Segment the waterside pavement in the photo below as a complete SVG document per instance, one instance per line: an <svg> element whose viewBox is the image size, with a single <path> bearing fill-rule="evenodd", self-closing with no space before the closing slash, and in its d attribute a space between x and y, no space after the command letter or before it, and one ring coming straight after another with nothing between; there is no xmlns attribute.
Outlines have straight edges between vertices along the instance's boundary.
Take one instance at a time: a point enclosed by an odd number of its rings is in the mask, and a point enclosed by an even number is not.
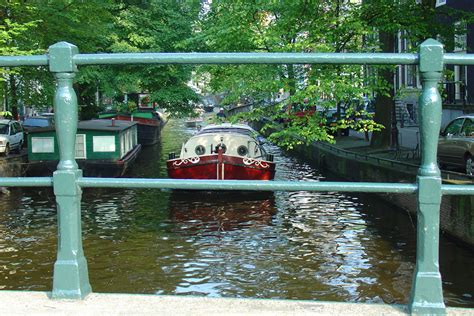
<svg viewBox="0 0 474 316"><path fill-rule="evenodd" d="M198 315L259 315L362 315L366 316L377 315L407 315L406 306L396 305L307 301L247 299L195 297L183 296L135 295L127 294L110 294L94 293L89 295L83 300L53 300L49 298L50 293L46 292L12 291L0 291L0 310L2 315ZM474 310L459 308L447 308L447 315L474 315Z"/></svg>

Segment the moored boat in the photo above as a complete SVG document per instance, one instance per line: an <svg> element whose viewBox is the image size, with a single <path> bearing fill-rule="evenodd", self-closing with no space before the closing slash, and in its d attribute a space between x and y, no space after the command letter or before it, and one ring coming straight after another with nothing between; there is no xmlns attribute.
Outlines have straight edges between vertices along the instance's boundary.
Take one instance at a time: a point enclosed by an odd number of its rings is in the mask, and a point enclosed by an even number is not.
<svg viewBox="0 0 474 316"><path fill-rule="evenodd" d="M137 143L137 124L134 122L130 122L110 120L92 120L88 121L82 121L78 123L76 138L76 144L75 159L85 176L110 177L118 177L123 175L136 159L141 149L141 145ZM56 169L59 159L59 148L57 142L57 136L54 127L45 128L32 130L28 135L28 163L27 174L31 176L43 175L51 175Z"/></svg>
<svg viewBox="0 0 474 316"><path fill-rule="evenodd" d="M138 138L138 143L144 146L151 145L157 143L160 137L161 129L165 122L161 116L153 109L140 109L131 113L111 112L107 112L99 114L99 119L107 119L109 120L113 118L118 121L128 121L137 122Z"/></svg>
<svg viewBox="0 0 474 316"><path fill-rule="evenodd" d="M185 121L185 125L188 127L196 127L201 125L202 123L203 125L203 118L201 117L196 117L194 118L190 118Z"/></svg>
<svg viewBox="0 0 474 316"><path fill-rule="evenodd" d="M167 164L167 168L169 177L179 179L254 180L273 180L275 173L275 166L272 155L268 155L262 145L256 133L251 127L241 124L226 124L210 125L205 127L183 144L179 158L176 158L174 153L171 153Z"/></svg>

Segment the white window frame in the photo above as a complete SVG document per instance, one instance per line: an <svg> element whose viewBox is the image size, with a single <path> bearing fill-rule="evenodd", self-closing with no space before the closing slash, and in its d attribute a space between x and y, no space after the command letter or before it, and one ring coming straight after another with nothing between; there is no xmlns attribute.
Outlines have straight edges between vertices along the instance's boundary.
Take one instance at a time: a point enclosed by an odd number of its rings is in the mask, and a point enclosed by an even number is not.
<svg viewBox="0 0 474 316"><path fill-rule="evenodd" d="M32 153L53 153L55 152L55 148L54 137L32 137L31 139L31 143ZM45 141L50 141L50 143L46 145L48 146L48 150L45 150ZM38 141L42 142L41 143L41 147L39 148L38 149L37 145L35 146L35 142L37 144Z"/></svg>
<svg viewBox="0 0 474 316"><path fill-rule="evenodd" d="M93 152L116 152L115 136L93 136ZM105 146L102 142L107 141L109 142L107 145L110 147ZM112 143L110 143L110 139L111 141L112 139Z"/></svg>
<svg viewBox="0 0 474 316"><path fill-rule="evenodd" d="M85 159L87 158L86 145L86 135L84 134L76 134L76 142L75 147L76 145L75 158L78 159ZM77 141L78 137L82 137L83 141L83 148L84 156L78 156L77 153L78 143Z"/></svg>
<svg viewBox="0 0 474 316"><path fill-rule="evenodd" d="M447 1L448 0L436 0L436 4L435 7L440 7L438 6L446 5Z"/></svg>

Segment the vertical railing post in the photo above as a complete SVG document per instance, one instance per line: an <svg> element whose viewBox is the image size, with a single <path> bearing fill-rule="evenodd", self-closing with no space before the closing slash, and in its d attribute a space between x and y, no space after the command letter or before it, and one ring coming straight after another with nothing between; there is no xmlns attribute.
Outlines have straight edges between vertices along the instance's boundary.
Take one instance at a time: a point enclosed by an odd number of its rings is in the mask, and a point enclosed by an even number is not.
<svg viewBox="0 0 474 316"><path fill-rule="evenodd" d="M445 314L445 307L443 299L441 276L439 270L439 234L441 191L441 182L440 171L437 165L436 154L441 121L441 99L437 86L443 70L443 47L439 42L429 39L422 43L419 49L420 64L419 68L423 87L419 102L420 133L421 149L421 164L417 175L418 193L417 230L417 242L416 265L413 282L410 304L410 311L414 314Z"/></svg>
<svg viewBox="0 0 474 316"><path fill-rule="evenodd" d="M50 46L49 51L49 63L50 71L54 73L57 83L54 104L56 132L59 148L60 159L57 169L53 175L53 185L57 203L58 217L58 253L54 268L53 286L52 297L57 298L81 299L91 292L88 275L87 263L84 254L82 244L81 211L80 205L82 192L76 180L83 175L75 160L75 142L78 120L78 109L77 98L73 86L73 80L77 69L73 61L73 56L78 53L77 47L64 41Z"/></svg>

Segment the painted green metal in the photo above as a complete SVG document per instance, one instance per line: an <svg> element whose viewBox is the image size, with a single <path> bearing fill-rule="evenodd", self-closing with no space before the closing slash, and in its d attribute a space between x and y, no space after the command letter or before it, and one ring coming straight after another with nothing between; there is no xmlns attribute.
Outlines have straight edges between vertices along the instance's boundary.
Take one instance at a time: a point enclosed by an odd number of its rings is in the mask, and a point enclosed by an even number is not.
<svg viewBox="0 0 474 316"><path fill-rule="evenodd" d="M60 153L60 163L52 178L0 178L0 186L53 186L57 201L59 222L58 255L54 270L53 297L81 299L91 292L88 276L86 259L83 255L80 205L82 188L105 187L138 188L160 188L202 190L251 190L292 191L296 190L358 192L386 192L403 194L418 193L417 260L409 306L413 314L445 314L445 307L443 301L441 278L438 259L439 233L439 216L441 195L474 194L474 185L442 185L439 170L436 163L437 140L439 132L441 116L441 101L437 86L444 64L474 65L474 55L444 54L441 44L433 40L427 40L420 46L418 54L391 54L313 53L309 54L293 53L153 53L131 54L79 54L76 46L63 42L50 46L49 55L31 56L0 56L0 67L49 65L50 71L54 73L58 84L54 103ZM74 159L77 124L77 99L72 85L77 65L122 64L236 64L402 64L419 65L423 87L419 105L421 149L422 158L416 184L385 183L303 182L278 181L267 182L255 181L227 181L148 179L124 179L84 178Z"/></svg>
<svg viewBox="0 0 474 316"><path fill-rule="evenodd" d="M80 54L74 56L74 62L78 65L131 64L414 64L418 64L418 54L370 53L139 53L118 53L116 54Z"/></svg>
<svg viewBox="0 0 474 316"><path fill-rule="evenodd" d="M444 54L443 58L444 62L444 64L459 65L474 65L474 56L471 54L467 54L452 53L448 54Z"/></svg>
<svg viewBox="0 0 474 316"><path fill-rule="evenodd" d="M131 188L147 188L201 190L243 190L266 191L328 191L351 192L376 192L380 193L384 192L404 194L417 192L417 185L413 184L391 183L373 183L359 182L355 183L339 182L318 182L296 181L263 181L233 180L224 180L220 181L210 180L191 180L169 179L150 179L118 178L82 178L78 180L78 185L84 188L100 187Z"/></svg>
<svg viewBox="0 0 474 316"><path fill-rule="evenodd" d="M474 195L474 185L442 185L441 188L443 195Z"/></svg>
<svg viewBox="0 0 474 316"><path fill-rule="evenodd" d="M439 42L429 39L422 43L419 48L420 62L419 68L423 87L419 102L421 163L417 178L418 188L417 235L417 258L409 307L412 314L445 314L445 307L443 297L441 275L439 271L439 235L441 192L441 175L436 161L437 145L437 138L439 134L441 121L441 97L438 91L437 85L440 79L443 68L443 47Z"/></svg>
<svg viewBox="0 0 474 316"><path fill-rule="evenodd" d="M81 189L77 184L77 179L83 176L75 160L75 142L78 120L78 110L77 97L73 88L73 81L77 68L72 62L73 55L78 53L77 47L68 43L62 42L51 46L49 50L50 60L50 71L54 73L57 83L56 91L54 99L55 118L60 156L60 160L57 169L53 175L53 185L56 198L58 214L58 253L54 268L52 297L58 299L81 299L91 292L91 287L89 282L87 264L82 245L81 212Z"/></svg>
<svg viewBox="0 0 474 316"><path fill-rule="evenodd" d="M0 67L4 67L25 66L45 66L49 64L49 60L47 55L37 55L35 56L0 56Z"/></svg>
<svg viewBox="0 0 474 316"><path fill-rule="evenodd" d="M53 181L51 177L0 177L0 186L7 187L17 187L15 186L24 187L52 187L53 185Z"/></svg>

